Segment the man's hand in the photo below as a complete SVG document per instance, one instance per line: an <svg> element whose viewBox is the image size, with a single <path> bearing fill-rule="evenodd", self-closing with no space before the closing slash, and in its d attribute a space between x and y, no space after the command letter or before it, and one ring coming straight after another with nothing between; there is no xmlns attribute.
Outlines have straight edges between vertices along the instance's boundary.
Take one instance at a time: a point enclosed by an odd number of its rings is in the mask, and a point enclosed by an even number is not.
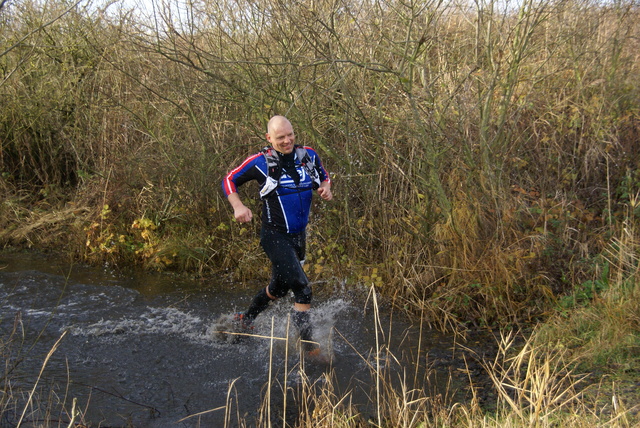
<svg viewBox="0 0 640 428"><path fill-rule="evenodd" d="M252 218L253 217L252 212L249 208L244 205L240 206L242 207L234 208L234 216L236 220L237 221L241 223L246 223L251 222Z"/></svg>
<svg viewBox="0 0 640 428"><path fill-rule="evenodd" d="M247 223L251 221L253 216L252 211L246 206L242 202L239 197L237 193L233 193L228 195L228 201L232 206L234 210L234 216L236 220L241 223Z"/></svg>
<svg viewBox="0 0 640 428"><path fill-rule="evenodd" d="M331 185L329 181L323 181L317 191L320 197L323 199L328 201L332 199L333 197L331 190Z"/></svg>

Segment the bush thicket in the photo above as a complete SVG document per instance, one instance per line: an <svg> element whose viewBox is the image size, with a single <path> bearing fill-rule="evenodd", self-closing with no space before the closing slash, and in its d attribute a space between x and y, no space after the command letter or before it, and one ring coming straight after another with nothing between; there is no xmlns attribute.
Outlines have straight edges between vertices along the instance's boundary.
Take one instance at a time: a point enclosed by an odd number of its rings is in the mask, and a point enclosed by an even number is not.
<svg viewBox="0 0 640 428"><path fill-rule="evenodd" d="M244 271L269 274L257 243L257 225L236 225L220 190L220 180L228 169L263 146L266 120L275 113L289 116L301 142L316 147L334 178L335 201L315 207L310 234L309 274L313 279L333 276L371 285L442 329L466 323L508 323L540 316L559 298L603 276L598 257L627 222L638 223L639 207L630 203L639 188L639 11L635 1L548 0L448 2L436 0L298 1L264 0L157 2L144 14L117 4L25 1L1 3L0 167L3 202L0 212L3 244L61 247L78 259L211 274L225 272L242 279ZM256 209L255 187L244 190Z"/></svg>

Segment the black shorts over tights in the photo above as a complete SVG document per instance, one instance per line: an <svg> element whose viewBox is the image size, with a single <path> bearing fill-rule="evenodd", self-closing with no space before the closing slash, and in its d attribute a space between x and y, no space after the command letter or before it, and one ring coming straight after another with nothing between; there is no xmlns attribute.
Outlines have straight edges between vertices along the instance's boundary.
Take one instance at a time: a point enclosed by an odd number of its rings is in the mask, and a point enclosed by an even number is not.
<svg viewBox="0 0 640 428"><path fill-rule="evenodd" d="M305 258L306 244L306 232L291 234L263 226L261 233L261 244L272 264L272 278L268 287L269 295L278 298L284 297L290 290L294 293L296 303L305 304L311 304L312 294L308 279L302 267L301 262Z"/></svg>

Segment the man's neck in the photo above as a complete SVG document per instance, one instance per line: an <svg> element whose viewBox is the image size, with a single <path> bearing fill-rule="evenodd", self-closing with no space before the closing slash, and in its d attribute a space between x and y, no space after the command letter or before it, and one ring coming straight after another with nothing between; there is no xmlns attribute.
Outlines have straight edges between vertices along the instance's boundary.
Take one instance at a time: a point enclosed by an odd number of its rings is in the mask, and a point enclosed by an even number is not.
<svg viewBox="0 0 640 428"><path fill-rule="evenodd" d="M293 159L295 156L295 151L293 151L287 154L284 154L276 150L276 152L279 156L280 158L290 160L288 159Z"/></svg>

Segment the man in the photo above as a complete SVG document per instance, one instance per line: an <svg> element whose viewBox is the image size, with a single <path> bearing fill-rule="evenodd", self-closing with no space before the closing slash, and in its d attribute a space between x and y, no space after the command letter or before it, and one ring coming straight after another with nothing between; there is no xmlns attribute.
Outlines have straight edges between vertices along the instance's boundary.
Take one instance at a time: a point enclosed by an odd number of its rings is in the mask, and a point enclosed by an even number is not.
<svg viewBox="0 0 640 428"><path fill-rule="evenodd" d="M302 266L305 257L306 243L306 228L309 218L312 196L315 189L321 198L328 201L332 199L331 181L317 153L312 148L295 145L295 136L292 124L283 116L274 116L268 121L266 137L271 146L259 153L251 156L226 175L222 183L223 190L234 211L234 217L238 222L245 223L252 221L253 213L241 200L236 188L251 180L256 180L261 188L260 193L263 203L262 210L261 245L272 263L272 277L269 285L257 293L246 312L236 315L236 320L247 328L261 312L267 308L270 302L283 297L291 290L295 298L293 320L299 330L305 349L311 350L312 328L309 318L312 296L312 291Z"/></svg>

